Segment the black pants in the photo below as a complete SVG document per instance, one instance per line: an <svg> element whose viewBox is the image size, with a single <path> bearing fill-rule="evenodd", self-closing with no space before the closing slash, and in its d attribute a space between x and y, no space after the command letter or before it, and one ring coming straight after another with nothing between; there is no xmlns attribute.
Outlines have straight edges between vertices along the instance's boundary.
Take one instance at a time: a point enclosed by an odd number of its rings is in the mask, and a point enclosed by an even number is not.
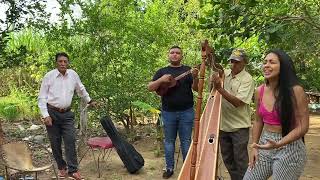
<svg viewBox="0 0 320 180"><path fill-rule="evenodd" d="M63 169L67 167L68 167L68 172L71 173L76 172L78 167L77 157L76 150L76 143L75 145L76 140L75 136L74 119L74 113L70 111L63 113L61 113L52 109L48 108L48 110L49 114L52 119L52 126L46 126L52 150L53 155L58 166L58 169ZM65 153L66 161L63 159L62 150L62 141L63 139L65 149Z"/></svg>
<svg viewBox="0 0 320 180"><path fill-rule="evenodd" d="M219 139L220 141L221 152L223 159L225 165L228 170L232 180L242 180L246 172L248 165L249 158L248 157L248 152L247 148L249 137L249 128L242 128L237 131L233 132L228 132L220 131Z"/></svg>

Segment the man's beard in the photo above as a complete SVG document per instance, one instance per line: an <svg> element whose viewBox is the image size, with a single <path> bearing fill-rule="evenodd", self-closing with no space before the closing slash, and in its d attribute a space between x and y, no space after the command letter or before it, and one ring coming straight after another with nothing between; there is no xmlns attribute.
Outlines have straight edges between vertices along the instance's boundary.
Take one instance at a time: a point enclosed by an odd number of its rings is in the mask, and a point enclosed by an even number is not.
<svg viewBox="0 0 320 180"><path fill-rule="evenodd" d="M181 60L177 61L175 61L169 60L169 61L172 65L176 66L180 65Z"/></svg>

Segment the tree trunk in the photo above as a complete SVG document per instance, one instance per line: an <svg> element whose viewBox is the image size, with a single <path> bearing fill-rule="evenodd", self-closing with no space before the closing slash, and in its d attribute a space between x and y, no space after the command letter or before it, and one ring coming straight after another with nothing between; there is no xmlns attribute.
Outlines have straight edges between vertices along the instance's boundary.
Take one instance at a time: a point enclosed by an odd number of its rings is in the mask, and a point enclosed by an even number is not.
<svg viewBox="0 0 320 180"><path fill-rule="evenodd" d="M156 126L156 132L157 136L156 134L157 144L157 150L159 154L157 155L159 155L163 152L164 148L164 143L163 139L164 137L163 130L163 126L161 120L162 122L161 115L160 113L157 117Z"/></svg>
<svg viewBox="0 0 320 180"><path fill-rule="evenodd" d="M130 113L129 111L130 118L129 116L130 125L131 129L133 129L134 119L133 121L134 117L133 119L134 115L133 117L133 110L131 105L130 107Z"/></svg>
<svg viewBox="0 0 320 180"><path fill-rule="evenodd" d="M129 132L129 128L130 128L128 120L129 118L125 116L125 114L121 115L119 119L120 119L121 122L125 128L126 132Z"/></svg>
<svg viewBox="0 0 320 180"><path fill-rule="evenodd" d="M4 143L4 133L2 128L1 119L0 121L0 145Z"/></svg>

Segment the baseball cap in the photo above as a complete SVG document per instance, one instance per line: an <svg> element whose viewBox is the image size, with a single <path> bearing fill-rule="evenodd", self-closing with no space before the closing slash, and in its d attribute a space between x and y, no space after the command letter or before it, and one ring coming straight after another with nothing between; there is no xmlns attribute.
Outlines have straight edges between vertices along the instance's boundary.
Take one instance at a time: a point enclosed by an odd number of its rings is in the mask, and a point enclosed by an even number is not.
<svg viewBox="0 0 320 180"><path fill-rule="evenodd" d="M244 50L242 49L236 48L238 49L235 49L233 50L231 55L230 56L228 60L232 60L241 61L243 60L248 61L248 58Z"/></svg>

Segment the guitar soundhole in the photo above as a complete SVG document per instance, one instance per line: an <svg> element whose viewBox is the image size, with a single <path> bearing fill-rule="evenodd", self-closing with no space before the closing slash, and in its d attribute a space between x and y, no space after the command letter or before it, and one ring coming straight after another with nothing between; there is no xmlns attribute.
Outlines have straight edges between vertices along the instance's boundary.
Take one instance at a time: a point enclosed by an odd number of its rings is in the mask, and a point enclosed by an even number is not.
<svg viewBox="0 0 320 180"><path fill-rule="evenodd" d="M210 135L208 140L209 144L213 144L215 141L215 136L216 135L212 134Z"/></svg>

